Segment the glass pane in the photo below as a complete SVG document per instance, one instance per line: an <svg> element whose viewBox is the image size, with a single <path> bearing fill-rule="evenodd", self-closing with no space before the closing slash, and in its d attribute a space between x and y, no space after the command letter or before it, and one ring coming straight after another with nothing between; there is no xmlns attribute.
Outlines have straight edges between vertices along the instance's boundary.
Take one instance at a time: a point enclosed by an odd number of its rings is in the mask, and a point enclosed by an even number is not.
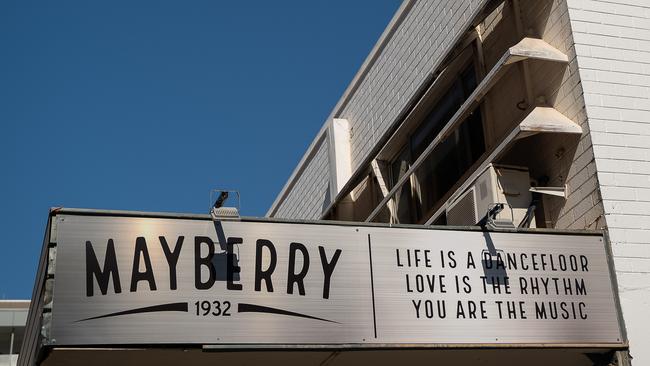
<svg viewBox="0 0 650 366"><path fill-rule="evenodd" d="M430 215L431 211L456 183L473 163L485 152L482 122L478 107L458 128L454 133L437 146L411 178L410 182L406 182L394 198L397 219L399 223L415 223L423 220ZM399 179L434 139L476 87L477 81L473 63L463 71L445 94L438 101L410 137L410 141L391 164L391 187L394 187Z"/></svg>
<svg viewBox="0 0 650 366"><path fill-rule="evenodd" d="M463 102L462 91L459 84L455 83L451 90L445 94L423 121L416 131L412 134L411 141L412 158L414 162L422 153L458 109Z"/></svg>
<svg viewBox="0 0 650 366"><path fill-rule="evenodd" d="M418 188L416 204L417 221L427 218L435 207L439 200L443 198L465 173L478 159L484 153L485 149L480 111L478 107L460 126L456 132L436 147L415 174L416 185Z"/></svg>

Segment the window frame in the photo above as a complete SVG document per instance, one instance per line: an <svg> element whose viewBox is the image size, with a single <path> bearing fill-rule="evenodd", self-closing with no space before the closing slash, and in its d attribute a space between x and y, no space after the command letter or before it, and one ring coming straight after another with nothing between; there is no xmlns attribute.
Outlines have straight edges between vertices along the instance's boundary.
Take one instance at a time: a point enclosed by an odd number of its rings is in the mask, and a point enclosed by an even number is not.
<svg viewBox="0 0 650 366"><path fill-rule="evenodd" d="M476 42L471 42L445 69L446 80L442 80L442 84L431 90L423 97L412 120L410 128L401 138L401 143L394 143L387 150L393 152L387 160L389 168L390 184L391 189L400 176L395 174L394 169L395 164L400 158L404 158L404 150L406 150L407 170L415 159L413 141L415 135L432 112L455 87L459 86L462 100L466 100L473 90L466 90L463 80L463 76L470 66L474 70L475 87L481 83L485 73L481 68L483 64L481 58L481 53L477 48ZM408 185L407 191L409 195L408 215L410 222L418 224L426 222L436 211L449 194L458 183L453 184L451 188L433 203L430 208L425 211L419 212L422 208L418 208L422 194L421 185L415 171L409 178L402 189ZM459 180L463 180L472 170L485 154L488 148L485 108L483 102L475 108L480 112L483 146L483 152L461 175ZM395 208L395 218L391 217L399 222L399 205L401 197L397 197L404 192L399 192L391 199ZM459 138L461 124L449 138ZM443 120L441 127L447 122ZM426 136L423 141L428 141ZM429 145L426 142L422 145ZM469 116L464 121L468 121Z"/></svg>

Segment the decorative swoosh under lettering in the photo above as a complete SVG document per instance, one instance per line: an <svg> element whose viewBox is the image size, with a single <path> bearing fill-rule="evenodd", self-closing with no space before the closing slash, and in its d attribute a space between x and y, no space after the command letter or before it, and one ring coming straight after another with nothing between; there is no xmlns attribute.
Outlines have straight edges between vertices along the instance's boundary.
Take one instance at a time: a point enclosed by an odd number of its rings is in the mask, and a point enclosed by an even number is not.
<svg viewBox="0 0 650 366"><path fill-rule="evenodd" d="M176 303L170 303L138 308L129 310L112 313L78 320L77 322L79 322L96 319L112 317L124 315L143 313L162 312L188 312L188 303L184 302L180 302Z"/></svg>
<svg viewBox="0 0 650 366"><path fill-rule="evenodd" d="M338 322L308 315L289 311L281 309L264 306L252 304L242 303L238 303L238 312L242 313L249 312L266 313L284 315L312 319L317 320L339 324Z"/></svg>

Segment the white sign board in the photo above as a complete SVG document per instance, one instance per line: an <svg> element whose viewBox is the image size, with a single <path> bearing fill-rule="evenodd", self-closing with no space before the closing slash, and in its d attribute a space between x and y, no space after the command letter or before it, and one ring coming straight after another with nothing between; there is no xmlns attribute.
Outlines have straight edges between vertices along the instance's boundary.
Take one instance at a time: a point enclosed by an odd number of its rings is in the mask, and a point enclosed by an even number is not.
<svg viewBox="0 0 650 366"><path fill-rule="evenodd" d="M438 344L613 344L622 342L605 245L601 236L488 232L227 221L216 223L209 220L62 215L55 217L57 254L54 281L51 342L57 345L164 344L355 344L359 345Z"/></svg>

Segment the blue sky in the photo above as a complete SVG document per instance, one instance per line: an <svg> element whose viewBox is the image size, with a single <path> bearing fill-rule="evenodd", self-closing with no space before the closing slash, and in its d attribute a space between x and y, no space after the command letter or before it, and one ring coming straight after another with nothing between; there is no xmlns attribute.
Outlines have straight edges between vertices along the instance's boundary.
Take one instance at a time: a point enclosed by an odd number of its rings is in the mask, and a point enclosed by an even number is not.
<svg viewBox="0 0 650 366"><path fill-rule="evenodd" d="M213 188L239 189L242 196L242 215L263 216L318 130L400 4L400 0L258 1L29 1L7 0L0 1L0 190L2 197L0 216L0 298L29 298L49 207L57 206L90 208L204 213L208 210L209 191Z"/></svg>

